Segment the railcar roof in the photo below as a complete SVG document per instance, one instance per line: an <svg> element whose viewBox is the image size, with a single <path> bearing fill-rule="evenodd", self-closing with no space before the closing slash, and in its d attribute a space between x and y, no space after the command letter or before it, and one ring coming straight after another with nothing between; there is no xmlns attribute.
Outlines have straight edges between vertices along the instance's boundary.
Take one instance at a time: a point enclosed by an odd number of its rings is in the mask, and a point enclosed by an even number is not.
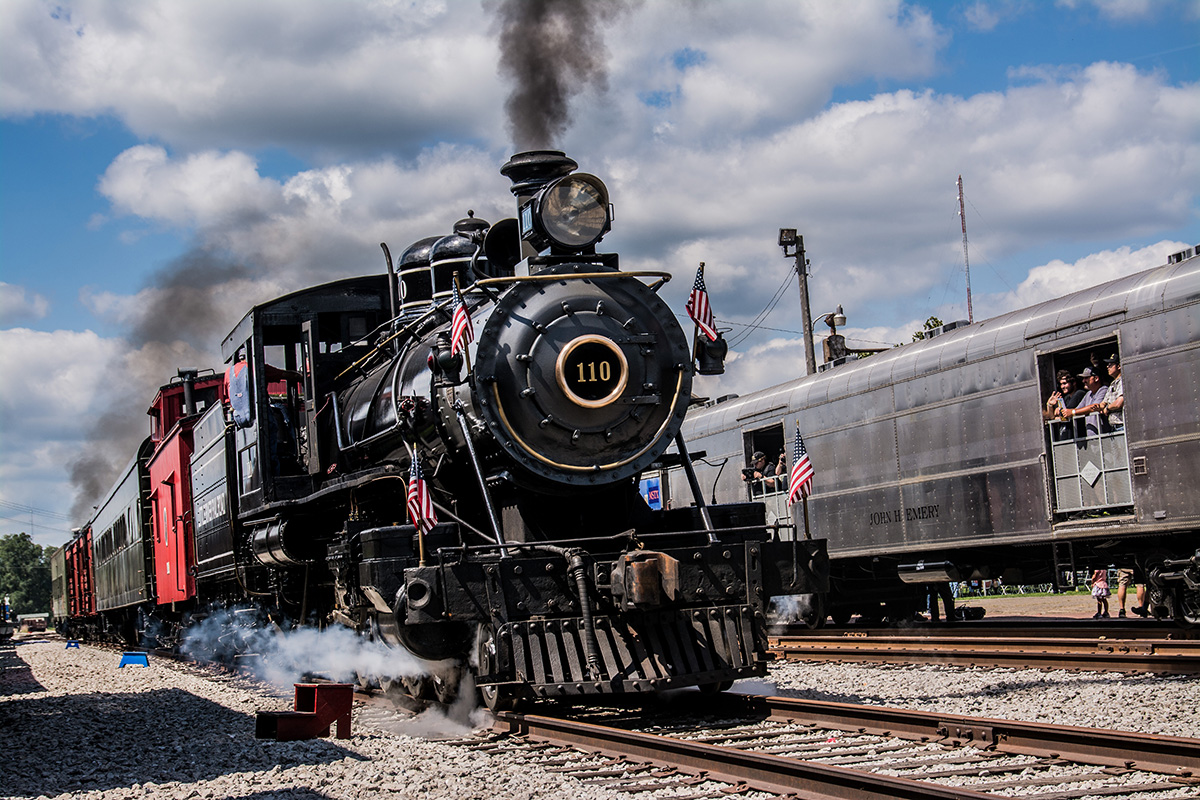
<svg viewBox="0 0 1200 800"><path fill-rule="evenodd" d="M1091 326L1116 324L1126 318L1200 302L1200 256L1164 265L942 333L936 337L903 345L811 375L803 376L711 406L690 411L685 425L692 437L773 420L790 411L811 406L1011 350L1023 350Z"/></svg>

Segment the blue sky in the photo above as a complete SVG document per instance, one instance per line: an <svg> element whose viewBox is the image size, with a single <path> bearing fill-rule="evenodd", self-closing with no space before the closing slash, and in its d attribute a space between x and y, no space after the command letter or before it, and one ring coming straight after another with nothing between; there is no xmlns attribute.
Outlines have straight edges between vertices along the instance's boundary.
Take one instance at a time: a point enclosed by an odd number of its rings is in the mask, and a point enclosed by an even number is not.
<svg viewBox="0 0 1200 800"><path fill-rule="evenodd" d="M604 244L628 267L668 270L677 276L664 293L679 313L696 264L703 260L717 318L739 339L725 377L704 380L703 392L750 391L802 371L795 281L760 329L744 328L790 278L776 239L778 227L799 227L809 249L813 314L844 306L851 341L901 343L930 315L965 318L965 284L954 181L965 177L975 316L986 317L1160 262L1175 245L1200 243L1200 2L1193 0L718 2L614 2L601 27L603 79L581 85L556 145L608 183L616 208L615 228ZM482 5L438 0L342 4L286 0L133 3L8 0L0 20L0 535L30 528L41 544L59 544L90 506L106 469L128 460L154 389L182 365L220 368L217 344L249 304L313 282L383 269L379 240L397 252L416 239L445 232L469 207L491 222L515 213L499 167L515 149L504 106L512 85L499 66L497 22ZM163 314L166 290L182 288L178 306Z"/></svg>

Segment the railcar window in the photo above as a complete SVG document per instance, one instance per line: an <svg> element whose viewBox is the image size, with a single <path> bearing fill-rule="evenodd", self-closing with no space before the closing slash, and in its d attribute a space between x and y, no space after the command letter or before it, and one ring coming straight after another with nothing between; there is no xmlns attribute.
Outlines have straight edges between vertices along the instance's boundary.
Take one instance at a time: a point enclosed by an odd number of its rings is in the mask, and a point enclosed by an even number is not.
<svg viewBox="0 0 1200 800"><path fill-rule="evenodd" d="M768 523L790 522L790 510L786 502L788 474L791 465L785 447L784 424L776 424L771 426L745 432L743 436L744 451L743 476L749 500L763 502L766 506ZM756 464L755 455L762 455Z"/></svg>
<svg viewBox="0 0 1200 800"><path fill-rule="evenodd" d="M1096 407L1110 391L1123 391L1123 387L1114 385L1121 371L1109 369L1107 362L1116 358L1119 365L1119 341L1113 336L1084 346L1039 355L1039 373L1050 487L1056 522L1061 522L1103 514L1124 513L1132 510L1133 503L1126 437L1123 418L1110 416ZM1089 413L1077 413L1084 408L1094 409Z"/></svg>

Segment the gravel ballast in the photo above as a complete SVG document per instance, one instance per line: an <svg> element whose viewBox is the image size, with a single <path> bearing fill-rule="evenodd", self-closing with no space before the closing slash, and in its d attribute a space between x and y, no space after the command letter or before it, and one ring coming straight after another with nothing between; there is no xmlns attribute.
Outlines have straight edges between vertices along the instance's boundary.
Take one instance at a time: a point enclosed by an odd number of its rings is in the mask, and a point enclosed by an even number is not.
<svg viewBox="0 0 1200 800"><path fill-rule="evenodd" d="M435 711L410 720L355 706L352 738L286 742L254 739L255 713L291 709L292 692L247 679L223 677L155 658L149 667L117 667L121 654L87 647L66 649L61 640L25 640L0 647L0 796L7 798L218 798L534 798L584 800L630 796L614 790L590 786L537 766L442 743L436 739L459 736L490 723L486 712L461 709L450 717ZM1190 676L1157 676L922 666L866 666L793 662L774 665L769 683L743 682L736 689L839 702L866 703L938 712L1057 723L1199 738L1200 681Z"/></svg>

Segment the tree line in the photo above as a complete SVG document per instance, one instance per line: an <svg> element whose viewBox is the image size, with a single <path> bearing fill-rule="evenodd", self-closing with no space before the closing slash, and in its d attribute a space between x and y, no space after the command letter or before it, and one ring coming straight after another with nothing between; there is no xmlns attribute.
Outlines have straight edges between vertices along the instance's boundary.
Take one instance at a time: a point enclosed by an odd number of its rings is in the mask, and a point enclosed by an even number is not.
<svg viewBox="0 0 1200 800"><path fill-rule="evenodd" d="M29 534L23 532L0 537L0 599L8 596L13 614L51 613L51 588L50 555L58 548L41 546L33 542Z"/></svg>

